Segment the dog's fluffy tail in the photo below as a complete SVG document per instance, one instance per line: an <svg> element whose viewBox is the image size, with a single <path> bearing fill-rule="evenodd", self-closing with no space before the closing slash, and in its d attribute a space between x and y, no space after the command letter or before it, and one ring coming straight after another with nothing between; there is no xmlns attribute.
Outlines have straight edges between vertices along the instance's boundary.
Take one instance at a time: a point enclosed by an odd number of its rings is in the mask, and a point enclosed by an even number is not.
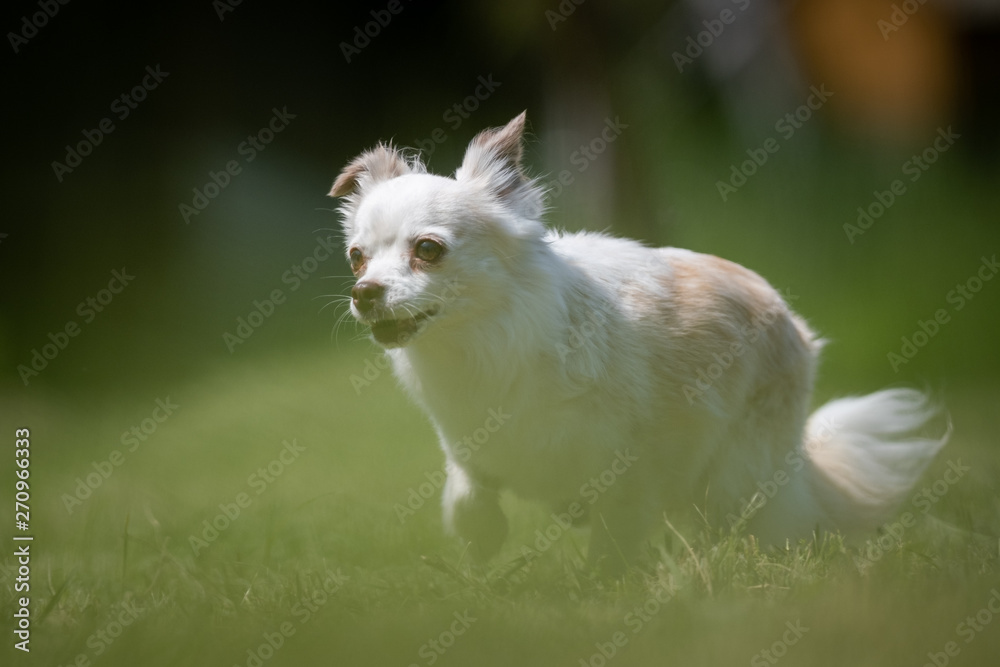
<svg viewBox="0 0 1000 667"><path fill-rule="evenodd" d="M901 510L910 491L935 455L948 440L951 430L950 422L944 435L938 438L930 438L923 434L928 424L941 410L922 392L910 389L888 389L864 396L836 399L820 407L809 418L798 461L800 469L790 476L789 486L774 498L774 506L763 512L754 530L765 542L783 542L785 538L808 536L814 529L839 530L849 536L870 532Z"/></svg>

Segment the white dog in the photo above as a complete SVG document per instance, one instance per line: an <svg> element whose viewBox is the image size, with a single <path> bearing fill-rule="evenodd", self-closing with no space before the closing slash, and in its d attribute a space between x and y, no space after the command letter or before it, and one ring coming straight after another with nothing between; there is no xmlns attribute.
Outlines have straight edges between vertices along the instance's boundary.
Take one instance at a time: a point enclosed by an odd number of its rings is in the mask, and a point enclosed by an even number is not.
<svg viewBox="0 0 1000 667"><path fill-rule="evenodd" d="M648 248L634 241L593 233L563 234L546 230L541 221L544 192L521 168L524 113L502 128L484 131L472 140L454 178L428 174L419 159L382 144L351 161L335 181L330 195L340 197L349 260L358 279L352 290L352 312L390 356L395 373L433 422L445 454L448 476L443 495L445 524L487 558L498 552L508 526L497 499L501 488L550 504L561 527L591 517L590 559L618 568L631 561L646 534L668 508L699 506L712 521L739 525L771 543L809 535L815 530L871 530L890 517L946 438L926 439L916 434L936 412L922 393L904 388L836 400L807 414L820 340L761 276L723 259L676 248Z"/></svg>

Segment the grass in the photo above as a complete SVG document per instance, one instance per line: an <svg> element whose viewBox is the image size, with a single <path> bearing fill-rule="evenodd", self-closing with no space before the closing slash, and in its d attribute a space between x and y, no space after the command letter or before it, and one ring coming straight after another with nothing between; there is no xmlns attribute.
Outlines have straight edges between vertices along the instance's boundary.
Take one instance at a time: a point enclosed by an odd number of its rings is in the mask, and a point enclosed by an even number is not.
<svg viewBox="0 0 1000 667"><path fill-rule="evenodd" d="M601 580L583 565L587 529L569 529L550 548L538 551L536 531L551 523L544 508L505 496L513 534L497 560L478 568L441 532L438 490L402 522L395 508L442 466L430 427L385 372L357 393L349 381L374 353L364 344L351 344L338 356L305 352L295 358L255 358L211 370L168 396L179 407L132 453L120 441L120 433L150 415L159 396L37 395L4 401L32 431L33 460L32 663L48 665L668 665L672 664L921 665L955 641L953 665L991 665L1000 648L1000 620L986 605L1000 585L1000 500L996 497L1000 457L991 444L997 394L951 395L956 438L925 477L929 484L942 477L949 460L961 459L973 469L942 493L927 515L911 506L918 521L880 555L832 537L763 552L750 536L728 533L721 521L707 524L691 511L668 517L645 562L620 580ZM64 496L116 448L125 460L70 514ZM249 499L234 520L195 554L190 539L225 510L233 515L243 493ZM10 619L14 609L14 558L5 556L3 616ZM305 448L278 468L284 440ZM979 613L980 632L959 625ZM272 463L269 483L256 473Z"/></svg>
<svg viewBox="0 0 1000 667"><path fill-rule="evenodd" d="M14 379L0 389L0 447L20 426L32 429L32 657L33 665L306 665L838 665L992 665L1000 651L1000 618L987 606L1000 585L1000 453L995 446L1000 402L994 340L1000 319L994 282L897 374L885 356L947 301L946 294L1000 247L996 195L959 167L935 169L853 245L842 226L898 173L902 158L885 169L820 160L802 165L784 150L729 202L722 202L713 186L743 149L703 150L698 135L687 152L637 126L620 139L650 170L642 190L659 217L636 232L648 241L710 252L743 263L799 297L792 305L833 342L824 353L816 400L898 384L930 384L951 410L955 437L924 477L936 502L904 507L917 521L880 538L885 551L831 537L764 551L747 535L729 533L724 521L684 508L665 517L645 560L620 580L601 580L583 564L588 529L563 530L550 548L537 535L553 523L544 507L504 496L512 534L497 560L478 568L442 530L436 480L443 461L429 425L387 372L370 365L376 354L367 343L345 340L315 349L337 318L333 308L317 314L329 293L346 294L342 261L333 258L299 291L288 290L288 304L221 363L220 333L282 283L283 272L313 251L319 231L336 224L309 170L277 169L283 178L248 171L211 210L214 217L192 228L191 253L173 255L145 242L124 254L107 238L52 279L15 349L6 350L12 329L0 331L0 355L12 370L104 279L105 265L148 268L28 389ZM0 558L0 611L9 624L16 605L16 561L9 547ZM151 418L159 398L180 406L133 450L121 434ZM591 185L583 174L549 221L573 226L564 209ZM13 482L6 453L0 459L0 505L8 507ZM79 480L95 475L92 494L66 508ZM954 483L939 487L951 460L972 468ZM106 217L98 196L89 223L74 226L86 235ZM6 636L0 664L26 664ZM401 522L398 508L410 500L415 510ZM351 385L367 368L370 385ZM647 128L661 116L650 106Z"/></svg>

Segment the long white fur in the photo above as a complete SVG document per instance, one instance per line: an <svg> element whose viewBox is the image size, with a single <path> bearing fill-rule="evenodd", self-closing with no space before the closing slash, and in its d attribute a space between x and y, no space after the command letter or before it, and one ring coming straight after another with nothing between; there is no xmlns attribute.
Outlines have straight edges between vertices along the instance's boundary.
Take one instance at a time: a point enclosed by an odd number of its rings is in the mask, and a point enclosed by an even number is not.
<svg viewBox="0 0 1000 667"><path fill-rule="evenodd" d="M591 560L631 561L641 540L666 511L698 505L719 525L734 518L771 543L810 535L813 530L871 531L891 516L946 439L918 436L936 410L921 392L902 388L835 400L808 414L815 365L821 343L763 277L725 260L676 248L654 248L602 234L548 232L542 223L543 190L523 173L521 158L524 113L503 128L485 131L473 140L454 179L430 174L419 161L383 144L359 156L342 172L330 194L345 197L341 209L347 246L364 252L363 279L383 284L386 293L373 313L353 312L360 321L433 312L412 340L387 346L396 375L430 417L445 453L448 477L443 496L445 524L489 558L504 542L507 523L497 501L501 488L548 503L559 512L576 504L589 511L592 522ZM413 267L413 242L429 234L447 248L441 261L432 267ZM509 416L470 457L467 438L490 426L490 409ZM637 461L629 467L613 463L625 452ZM615 480L598 493L589 480L611 479Z"/></svg>

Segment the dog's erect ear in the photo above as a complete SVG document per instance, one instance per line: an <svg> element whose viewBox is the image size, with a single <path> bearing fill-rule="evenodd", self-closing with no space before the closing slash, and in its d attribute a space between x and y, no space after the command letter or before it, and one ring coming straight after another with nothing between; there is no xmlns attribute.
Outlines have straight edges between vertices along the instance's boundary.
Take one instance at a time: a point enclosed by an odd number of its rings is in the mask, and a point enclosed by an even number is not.
<svg viewBox="0 0 1000 667"><path fill-rule="evenodd" d="M523 112L503 127L484 130L471 141L458 174L458 178L494 177L503 174L511 182L502 184L512 189L518 185L517 181L525 180L521 164L523 152L522 143L527 112Z"/></svg>
<svg viewBox="0 0 1000 667"><path fill-rule="evenodd" d="M526 175L521 164L523 153L523 138L527 112L523 112L503 127L485 130L476 136L469 144L461 166L455 174L458 181L483 181L492 194L513 208L517 213L533 218L541 214L541 192Z"/></svg>
<svg viewBox="0 0 1000 667"><path fill-rule="evenodd" d="M329 195L333 197L341 197L364 189L372 184L414 172L412 166L393 145L380 144L373 149L364 152L348 164L335 181Z"/></svg>

